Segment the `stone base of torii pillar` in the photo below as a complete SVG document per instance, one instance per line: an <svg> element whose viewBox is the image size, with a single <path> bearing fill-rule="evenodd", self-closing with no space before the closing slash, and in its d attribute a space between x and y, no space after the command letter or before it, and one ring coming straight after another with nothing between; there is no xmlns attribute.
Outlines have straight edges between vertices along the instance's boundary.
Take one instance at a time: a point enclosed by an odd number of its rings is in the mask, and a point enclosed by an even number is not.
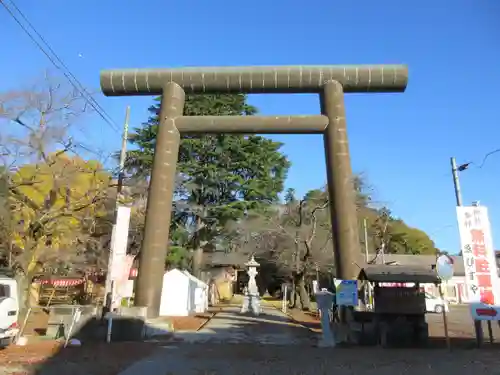
<svg viewBox="0 0 500 375"><path fill-rule="evenodd" d="M261 265L255 261L254 256L252 256L251 260L244 265L248 268L247 273L249 277L248 285L244 288L244 297L240 313L245 313L249 312L255 315L260 315L260 297L258 289L255 278L258 273L256 268Z"/></svg>

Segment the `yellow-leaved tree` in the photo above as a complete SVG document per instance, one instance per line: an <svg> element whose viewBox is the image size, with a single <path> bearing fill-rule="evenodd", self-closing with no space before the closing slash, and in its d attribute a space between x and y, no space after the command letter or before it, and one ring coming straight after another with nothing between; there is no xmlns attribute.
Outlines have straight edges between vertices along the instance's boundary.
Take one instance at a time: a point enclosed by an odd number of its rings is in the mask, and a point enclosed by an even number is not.
<svg viewBox="0 0 500 375"><path fill-rule="evenodd" d="M109 202L111 177L99 162L90 159L99 159L99 154L76 139L89 128L78 125L82 117L89 109L87 96L56 76L46 73L42 79L24 88L0 93L0 262L15 270L22 289L20 297L23 304L27 301L31 279L39 272L51 272L60 270L62 266L84 271L88 258L89 248L104 236L109 235L111 225L107 221L112 217L113 207ZM105 259L105 246L94 246L91 250L93 258L99 251Z"/></svg>
<svg viewBox="0 0 500 375"><path fill-rule="evenodd" d="M15 255L13 267L29 281L40 269L41 265L46 264L77 262L79 257L84 253L86 244L101 219L106 217L108 212L105 205L108 194L111 177L97 161L86 161L77 156L71 155L61 151L48 155L44 163L29 164L22 166L10 176L9 203L11 211L11 236Z"/></svg>

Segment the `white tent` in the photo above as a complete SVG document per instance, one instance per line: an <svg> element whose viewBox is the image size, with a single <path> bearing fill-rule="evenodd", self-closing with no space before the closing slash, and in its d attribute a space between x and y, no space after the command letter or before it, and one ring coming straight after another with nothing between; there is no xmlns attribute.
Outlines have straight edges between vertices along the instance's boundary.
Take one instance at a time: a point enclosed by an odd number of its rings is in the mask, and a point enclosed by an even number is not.
<svg viewBox="0 0 500 375"><path fill-rule="evenodd" d="M205 312L208 306L208 285L195 277L186 271L182 271L174 269L164 273L160 307L159 316L187 316L191 314Z"/></svg>
<svg viewBox="0 0 500 375"><path fill-rule="evenodd" d="M183 273L187 276L194 282L195 282L197 286L195 290L194 304L196 313L204 313L208 308L208 294L209 288L208 284L197 278L195 276L184 270Z"/></svg>

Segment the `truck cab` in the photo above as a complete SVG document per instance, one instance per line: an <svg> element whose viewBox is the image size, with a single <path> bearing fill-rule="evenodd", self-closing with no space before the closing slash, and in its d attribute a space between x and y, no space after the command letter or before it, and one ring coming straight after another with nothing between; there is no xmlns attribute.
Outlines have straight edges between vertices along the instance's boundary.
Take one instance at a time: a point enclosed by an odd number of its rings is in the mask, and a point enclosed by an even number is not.
<svg viewBox="0 0 500 375"><path fill-rule="evenodd" d="M0 348L8 346L12 343L19 332L19 327L18 323L20 306L19 301L18 284L15 279L4 275L0 275Z"/></svg>

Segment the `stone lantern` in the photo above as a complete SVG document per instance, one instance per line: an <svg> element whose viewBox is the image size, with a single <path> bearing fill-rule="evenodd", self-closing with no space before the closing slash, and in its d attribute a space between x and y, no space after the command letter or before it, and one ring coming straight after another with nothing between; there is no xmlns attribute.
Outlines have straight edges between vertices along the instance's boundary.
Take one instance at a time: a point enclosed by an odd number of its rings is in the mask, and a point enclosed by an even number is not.
<svg viewBox="0 0 500 375"><path fill-rule="evenodd" d="M247 273L249 277L249 280L244 292L244 297L241 312L242 313L250 312L255 315L260 315L260 297L258 289L255 278L258 273L256 268L261 265L254 259L253 255L248 263L244 263L247 268Z"/></svg>

